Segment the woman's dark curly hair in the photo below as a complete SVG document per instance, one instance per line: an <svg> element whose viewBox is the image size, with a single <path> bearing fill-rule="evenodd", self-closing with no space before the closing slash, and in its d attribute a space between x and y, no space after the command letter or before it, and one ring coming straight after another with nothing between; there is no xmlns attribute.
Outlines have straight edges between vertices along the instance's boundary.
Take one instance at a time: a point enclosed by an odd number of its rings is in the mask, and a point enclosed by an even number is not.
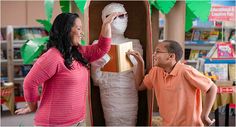
<svg viewBox="0 0 236 127"><path fill-rule="evenodd" d="M54 21L51 29L49 33L49 41L47 45L47 49L54 47L58 49L63 56L65 65L68 69L72 69L72 60L74 59L82 63L83 66L88 67L88 62L77 49L79 47L72 46L72 41L70 35L71 29L74 25L76 18L79 18L79 15L75 13L62 13L58 15Z"/></svg>

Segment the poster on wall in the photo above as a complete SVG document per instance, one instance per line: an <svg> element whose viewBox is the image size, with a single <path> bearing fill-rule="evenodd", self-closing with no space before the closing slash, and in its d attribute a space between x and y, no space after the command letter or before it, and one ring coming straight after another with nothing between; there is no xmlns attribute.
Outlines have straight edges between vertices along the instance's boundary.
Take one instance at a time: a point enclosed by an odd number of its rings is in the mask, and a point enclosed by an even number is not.
<svg viewBox="0 0 236 127"><path fill-rule="evenodd" d="M236 15L236 10L235 1L233 0L224 1L222 0L223 1L216 0L212 0L212 7L210 12L209 19L211 21L235 21Z"/></svg>

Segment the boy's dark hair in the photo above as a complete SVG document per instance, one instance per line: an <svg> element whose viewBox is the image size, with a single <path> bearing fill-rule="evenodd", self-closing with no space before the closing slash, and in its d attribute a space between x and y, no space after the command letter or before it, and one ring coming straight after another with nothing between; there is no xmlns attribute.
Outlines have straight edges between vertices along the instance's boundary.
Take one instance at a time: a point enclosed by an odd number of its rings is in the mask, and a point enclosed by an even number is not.
<svg viewBox="0 0 236 127"><path fill-rule="evenodd" d="M178 42L171 40L165 40L162 42L167 43L165 46L169 53L174 53L176 57L176 61L178 61L182 58L183 52L183 50L181 46Z"/></svg>
<svg viewBox="0 0 236 127"><path fill-rule="evenodd" d="M64 63L67 68L70 69L72 68L72 60L73 58L81 63L82 63L82 65L87 67L88 61L82 57L82 54L76 49L79 47L72 46L72 41L70 35L71 29L74 25L76 18L79 18L79 15L75 13L61 13L56 17L54 21L51 29L49 33L49 41L47 45L47 49L54 47L58 49L63 56L64 60Z"/></svg>

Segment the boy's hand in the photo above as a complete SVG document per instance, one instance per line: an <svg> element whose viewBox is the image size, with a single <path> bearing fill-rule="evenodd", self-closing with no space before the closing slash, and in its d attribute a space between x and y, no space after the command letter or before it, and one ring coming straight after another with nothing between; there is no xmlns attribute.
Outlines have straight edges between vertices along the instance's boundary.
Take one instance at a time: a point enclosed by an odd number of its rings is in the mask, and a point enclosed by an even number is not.
<svg viewBox="0 0 236 127"><path fill-rule="evenodd" d="M127 53L127 55L133 55L138 62L144 63L144 61L141 55L138 51L129 50Z"/></svg>
<svg viewBox="0 0 236 127"><path fill-rule="evenodd" d="M214 124L215 120L216 119L212 119L212 120L207 116L203 117L205 116L201 116L202 121L205 127L206 126L210 126Z"/></svg>

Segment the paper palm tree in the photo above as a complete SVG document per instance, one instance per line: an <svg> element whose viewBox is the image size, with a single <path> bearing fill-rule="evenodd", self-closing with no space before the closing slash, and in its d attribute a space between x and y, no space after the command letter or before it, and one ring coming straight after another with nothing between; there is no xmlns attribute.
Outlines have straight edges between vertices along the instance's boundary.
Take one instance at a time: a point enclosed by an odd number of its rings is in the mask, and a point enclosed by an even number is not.
<svg viewBox="0 0 236 127"><path fill-rule="evenodd" d="M44 50L49 38L47 35L46 37L31 39L33 40L27 40L23 45L20 50L21 51L21 55L23 59L23 63L26 64L31 64L34 60L36 58L40 55L43 51ZM54 0L45 0L44 2L45 10L45 14L47 19L41 20L43 19L37 19L36 21L44 26L44 29L49 32L52 26L52 24L50 21L52 17L53 8L54 4ZM60 0L60 5L62 13L63 12L70 12L70 3L71 1ZM78 7L82 14L84 13L84 8L86 1L87 0L74 0L75 3L77 7ZM85 41L82 40L82 45L86 45Z"/></svg>
<svg viewBox="0 0 236 127"><path fill-rule="evenodd" d="M185 31L187 31L191 29L192 27L192 21L198 18L203 21L207 21L210 13L211 5L211 1L209 0L186 0L186 10L185 27ZM159 10L164 14L168 14L174 5L175 5L176 1L177 0L150 0L149 2L152 8L153 7L154 7Z"/></svg>
<svg viewBox="0 0 236 127"><path fill-rule="evenodd" d="M200 2L197 0L186 0L186 12L185 27L185 31L187 31L191 29L192 25L192 21L197 18L198 18L203 21L207 21L210 11L211 5L211 1L209 0L201 0ZM23 63L26 64L31 64L35 58L36 58L40 55L44 48L46 43L48 42L48 37L43 37L45 38L39 38L27 41L21 48L21 54L23 59ZM175 0L151 0L149 1L151 8L154 7L159 10L164 14L168 14L177 1ZM50 21L52 17L52 14L54 2L53 0L45 0L45 14L47 18L48 19L41 20L43 19L37 19L36 21L43 25L45 30L49 32L52 26L52 25ZM69 12L70 10L70 3L71 1L60 0L60 4L62 12ZM82 14L84 13L84 8L86 1L87 0L74 0L74 1L76 5L79 9ZM82 42L83 46L85 43L83 40Z"/></svg>

